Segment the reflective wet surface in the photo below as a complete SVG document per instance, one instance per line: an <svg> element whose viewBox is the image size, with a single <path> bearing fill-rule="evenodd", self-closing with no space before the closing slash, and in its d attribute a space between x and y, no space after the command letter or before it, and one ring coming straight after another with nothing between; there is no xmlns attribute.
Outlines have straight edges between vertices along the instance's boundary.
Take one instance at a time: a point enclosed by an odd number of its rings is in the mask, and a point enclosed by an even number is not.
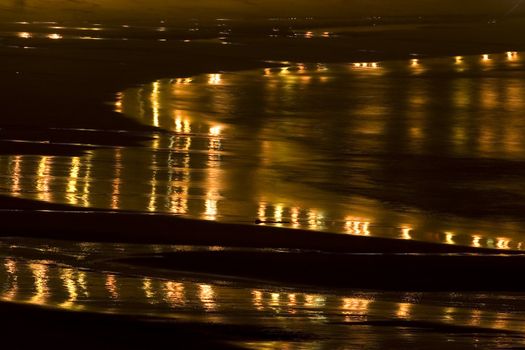
<svg viewBox="0 0 525 350"><path fill-rule="evenodd" d="M0 157L0 192L11 196L86 207L168 213L204 219L331 231L365 236L372 235L506 249L522 249L522 210L525 206L523 162L525 146L523 137L523 56L516 52L467 57L431 58L418 57L407 61L377 62L358 62L341 65L311 64L289 64L282 67L235 73L217 73L193 77L161 80L117 93L113 103L114 110L160 130L143 136L152 139L141 147L112 147L93 145L82 157L11 155ZM65 135L69 132L98 133L102 130L52 130Z"/></svg>
<svg viewBox="0 0 525 350"><path fill-rule="evenodd" d="M3 239L0 243L0 300L49 306L60 309L118 314L146 315L197 322L273 327L302 334L303 339L256 342L246 341L240 345L255 349L331 349L352 346L370 349L393 348L442 348L443 344L457 348L509 348L523 345L525 326L525 301L520 294L490 293L392 293L335 289L328 291L267 285L261 282L237 282L203 276L191 276L174 273L155 276L154 270L131 269L114 264L113 260L135 254L172 253L176 251L218 249L165 246L145 246L114 244L73 243L16 239Z"/></svg>

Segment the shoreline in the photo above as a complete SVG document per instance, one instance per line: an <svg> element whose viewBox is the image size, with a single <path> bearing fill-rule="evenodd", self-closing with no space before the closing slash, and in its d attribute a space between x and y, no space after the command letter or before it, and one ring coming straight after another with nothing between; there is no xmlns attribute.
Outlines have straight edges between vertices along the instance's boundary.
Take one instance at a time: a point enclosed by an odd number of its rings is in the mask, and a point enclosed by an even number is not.
<svg viewBox="0 0 525 350"><path fill-rule="evenodd" d="M469 33L456 33L454 28L436 25L419 29L384 32L385 38L374 41L378 33L364 33L327 40L318 40L277 38L273 40L256 36L242 39L240 46L200 43L120 42L79 42L74 40L40 41L36 50L24 50L3 46L0 50L4 55L4 71L8 73L4 82L6 93L0 96L6 116L17 115L16 120L7 118L0 122L0 137L29 141L24 143L3 142L2 154L81 155L92 145L120 147L133 146L146 140L145 134L160 130L143 124L114 111L109 104L112 98L123 89L168 77L188 77L212 72L249 70L272 66L268 61L318 62L321 55L326 63L345 63L355 61L373 61L409 59L414 51L426 57L439 57L525 49L525 43L521 39L503 38L501 42L491 42L489 36L483 45L476 42L460 45L461 40L468 42ZM9 209L76 210L72 207L48 205L33 201L30 205L0 196L0 206ZM454 37L450 47L441 46L429 47L421 37L430 34L444 41ZM472 31L510 30L506 26L495 27L477 24L465 26ZM17 230L18 223L27 221L24 217L15 218L7 216L8 228ZM72 132L71 129L90 129L98 132ZM216 240L205 239L202 244L215 245ZM121 233L114 235L115 239L129 239ZM111 133L106 130L126 130L127 133ZM53 225L49 218L39 217L48 225ZM24 40L12 38L6 42L18 43ZM246 228L259 230L260 226L250 225ZM86 211L98 212L104 211L90 208ZM26 213L25 215L42 215L42 213ZM368 49L357 49L362 45ZM203 222L207 228L210 222ZM231 237L233 242L241 242Z"/></svg>
<svg viewBox="0 0 525 350"><path fill-rule="evenodd" d="M255 224L237 224L211 221L154 213L109 211L97 209L76 210L67 206L53 205L42 209L33 207L31 201L26 201L26 209L0 209L0 218L4 223L1 237L24 237L93 242L117 242L124 243L185 245L254 248L277 248L307 250L340 253L370 253L387 254L406 253L429 254L452 254L456 253L471 254L522 255L523 251L506 249L484 248L374 236L361 236L327 232L275 227Z"/></svg>

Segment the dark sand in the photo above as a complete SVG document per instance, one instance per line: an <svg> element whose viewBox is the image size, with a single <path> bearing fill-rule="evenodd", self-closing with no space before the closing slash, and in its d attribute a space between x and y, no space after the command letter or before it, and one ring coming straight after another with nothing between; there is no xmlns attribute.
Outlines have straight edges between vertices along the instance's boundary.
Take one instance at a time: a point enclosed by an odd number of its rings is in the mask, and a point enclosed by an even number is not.
<svg viewBox="0 0 525 350"><path fill-rule="evenodd" d="M61 311L21 304L0 303L0 307L4 320L2 324L2 331L4 335L10 334L10 340L4 339L4 343L21 348L51 346L55 349L70 349L73 345L74 349L91 349L101 346L105 349L136 349L164 347L168 344L175 342L177 347L191 349L243 349L234 343L241 341L298 341L310 339L308 335L291 332L282 329L272 328L195 322L144 316L140 317L134 316L103 314L98 313Z"/></svg>
<svg viewBox="0 0 525 350"><path fill-rule="evenodd" d="M405 291L448 291L452 292L467 291L521 291L523 287L521 280L517 278L525 262L525 255L510 256L454 254L425 254L421 255L401 254L327 254L323 252L301 251L288 251L226 250L221 252L213 251L181 252L116 260L121 263L160 269L187 272L195 272L233 278L239 277L279 284L318 287ZM344 273L335 266L344 269Z"/></svg>

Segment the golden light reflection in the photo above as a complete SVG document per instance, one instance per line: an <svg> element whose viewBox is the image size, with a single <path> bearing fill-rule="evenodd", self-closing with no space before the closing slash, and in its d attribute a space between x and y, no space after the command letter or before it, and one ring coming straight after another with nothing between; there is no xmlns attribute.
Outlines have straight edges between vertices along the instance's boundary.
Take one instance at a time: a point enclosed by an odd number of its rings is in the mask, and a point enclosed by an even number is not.
<svg viewBox="0 0 525 350"><path fill-rule="evenodd" d="M473 309L471 315L469 322L470 325L473 326L478 326L481 324L482 316L482 311L478 309Z"/></svg>
<svg viewBox="0 0 525 350"><path fill-rule="evenodd" d="M77 281L77 285L81 291L83 297L88 298L89 296L88 286L87 281L87 275L85 271L80 270L76 272Z"/></svg>
<svg viewBox="0 0 525 350"><path fill-rule="evenodd" d="M170 304L171 308L176 308L182 306L187 303L186 302L185 289L183 284L181 283L170 281L164 282L165 301Z"/></svg>
<svg viewBox="0 0 525 350"><path fill-rule="evenodd" d="M108 274L106 277L105 286L107 291L108 291L110 298L114 300L118 300L119 298L119 294L118 289L117 280L116 276L112 274Z"/></svg>
<svg viewBox="0 0 525 350"><path fill-rule="evenodd" d="M505 250L511 249L510 246L510 240L505 238L497 238L497 240L496 247L499 249L507 249Z"/></svg>
<svg viewBox="0 0 525 350"><path fill-rule="evenodd" d="M446 307L444 311L444 319L448 321L454 321L457 310L453 307Z"/></svg>
<svg viewBox="0 0 525 350"><path fill-rule="evenodd" d="M191 133L191 124L189 119L188 118L184 118L181 111L177 110L174 113L175 133L183 133L187 134ZM189 142L192 140L188 138ZM219 132L220 134L220 129Z"/></svg>
<svg viewBox="0 0 525 350"><path fill-rule="evenodd" d="M189 84L194 80L191 78L178 78L175 80L175 84L180 85L185 85Z"/></svg>
<svg viewBox="0 0 525 350"><path fill-rule="evenodd" d="M465 59L461 56L456 56L455 58L455 62L456 64L460 64L463 63L463 59Z"/></svg>
<svg viewBox="0 0 525 350"><path fill-rule="evenodd" d="M114 105L114 111L118 113L122 113L123 111L123 94L122 92L118 92L116 95L116 99Z"/></svg>
<svg viewBox="0 0 525 350"><path fill-rule="evenodd" d="M8 278L9 286L2 295L2 299L7 301L11 301L15 299L18 291L18 281L17 268L17 264L16 260L10 259L5 259L4 265Z"/></svg>
<svg viewBox="0 0 525 350"><path fill-rule="evenodd" d="M115 171L112 183L111 204L111 208L115 210L119 209L120 205L121 183L122 159L122 151L119 147L115 151L115 168L114 166Z"/></svg>
<svg viewBox="0 0 525 350"><path fill-rule="evenodd" d="M259 202L258 213L258 220L263 223L265 222L267 218L266 215L267 205L265 202L261 202L260 204Z"/></svg>
<svg viewBox="0 0 525 350"><path fill-rule="evenodd" d="M370 222L364 220L358 219L351 217L347 217L345 220L345 231L350 234L357 235L368 236L371 234L369 230Z"/></svg>
<svg viewBox="0 0 525 350"><path fill-rule="evenodd" d="M324 306L326 302L326 297L319 295L305 294L304 297L304 306L308 307L312 307L319 308Z"/></svg>
<svg viewBox="0 0 525 350"><path fill-rule="evenodd" d="M398 305L398 309L396 312L396 316L399 318L410 318L412 309L413 308L413 304L407 303L399 303Z"/></svg>
<svg viewBox="0 0 525 350"><path fill-rule="evenodd" d="M253 304L258 311L260 311L264 310L263 301L263 293L260 291L254 290L253 292L252 290Z"/></svg>
<svg viewBox="0 0 525 350"><path fill-rule="evenodd" d="M416 67L419 66L419 60L417 59L412 59L411 61L411 65L412 67Z"/></svg>
<svg viewBox="0 0 525 350"><path fill-rule="evenodd" d="M31 303L43 305L46 301L49 295L48 278L48 268L45 264L39 263L30 263L29 267L32 273L34 280L34 294L30 301Z"/></svg>
<svg viewBox="0 0 525 350"><path fill-rule="evenodd" d="M308 212L308 224L310 228L314 230L322 228L324 225L324 218L323 214L318 212L317 210L311 209Z"/></svg>
<svg viewBox="0 0 525 350"><path fill-rule="evenodd" d="M217 85L221 84L222 80L222 74L209 74L208 79L208 83L211 85Z"/></svg>
<svg viewBox="0 0 525 350"><path fill-rule="evenodd" d="M276 204L274 208L274 215L275 221L277 224L277 226L282 226L283 216L284 209L283 205L279 204Z"/></svg>
<svg viewBox="0 0 525 350"><path fill-rule="evenodd" d="M454 237L455 237L454 233L450 232L445 232L445 241L447 244L451 244L451 245L455 244Z"/></svg>
<svg viewBox="0 0 525 350"><path fill-rule="evenodd" d="M21 32L17 33L17 35L19 38L28 39L32 38L32 33L26 32Z"/></svg>
<svg viewBox="0 0 525 350"><path fill-rule="evenodd" d="M317 71L327 71L328 69L328 68L325 64L319 63L316 65Z"/></svg>
<svg viewBox="0 0 525 350"><path fill-rule="evenodd" d="M291 308L293 308L297 306L297 298L295 293L289 293L288 296L288 302L287 306Z"/></svg>
<svg viewBox="0 0 525 350"><path fill-rule="evenodd" d="M271 297L269 305L275 307L281 306L280 305L280 300L281 296L280 293L270 293L270 297Z"/></svg>
<svg viewBox="0 0 525 350"><path fill-rule="evenodd" d="M481 247L480 241L482 237L478 235L473 235L472 238L472 246L477 247Z"/></svg>
<svg viewBox="0 0 525 350"><path fill-rule="evenodd" d="M483 54L482 56L482 60L483 62L487 62L491 60L490 55L486 54Z"/></svg>
<svg viewBox="0 0 525 350"><path fill-rule="evenodd" d="M51 157L44 156L40 158L38 165L36 186L37 196L39 200L44 201L50 201L51 197L51 193L49 185L51 177L50 170Z"/></svg>
<svg viewBox="0 0 525 350"><path fill-rule="evenodd" d="M411 240L412 238L411 234L410 234L413 229L410 227L406 226L401 228L401 237L402 239Z"/></svg>
<svg viewBox="0 0 525 350"><path fill-rule="evenodd" d="M81 197L83 206L85 207L89 207L91 203L90 202L90 197L91 187L93 179L91 177L91 173L93 166L93 153L89 152L85 158L85 170L83 182L82 196Z"/></svg>
<svg viewBox="0 0 525 350"><path fill-rule="evenodd" d="M75 306L75 303L78 299L78 291L77 284L74 277L75 273L74 269L69 268L65 268L61 270L60 277L66 290L68 294L68 299L60 305L62 307L68 309L74 309L83 308L79 305Z"/></svg>
<svg viewBox="0 0 525 350"><path fill-rule="evenodd" d="M370 306L373 300L361 298L343 298L341 307L342 315L344 315L345 321L349 321L356 317L360 317L368 315Z"/></svg>
<svg viewBox="0 0 525 350"><path fill-rule="evenodd" d="M150 186L151 186L150 190L148 206L148 211L153 212L157 211L157 173L158 173L157 166L157 152L155 152L152 157L151 161L152 175L150 182ZM151 146L155 149L158 149L159 141L157 137L153 141L153 145Z"/></svg>
<svg viewBox="0 0 525 350"><path fill-rule="evenodd" d="M506 56L509 61L513 61L517 59L518 58L518 54L519 53L510 51L506 53Z"/></svg>
<svg viewBox="0 0 525 350"><path fill-rule="evenodd" d="M182 164L182 169L175 169L174 167L170 167L168 171L168 179L169 183L168 192L168 196L170 199L170 211L175 214L186 214L188 211L188 205L190 182L190 174L191 160L190 151L192 140L190 136L184 137L178 136L170 138L170 150L182 150L184 153ZM191 130L189 123L187 125L181 122L178 124L176 120L176 125L189 133ZM168 164L174 163L173 152L169 152Z"/></svg>
<svg viewBox="0 0 525 350"><path fill-rule="evenodd" d="M142 288L144 292L144 294L149 303L155 304L155 300L156 294L153 288L152 281L150 278L145 277L142 281Z"/></svg>
<svg viewBox="0 0 525 350"><path fill-rule="evenodd" d="M213 311L216 309L215 298L215 294L214 290L212 286L207 284L200 284L199 287L199 298L203 306L206 311Z"/></svg>
<svg viewBox="0 0 525 350"><path fill-rule="evenodd" d="M494 322L494 328L503 329L507 328L509 319L511 318L511 315L502 312L498 312L496 318Z"/></svg>
<svg viewBox="0 0 525 350"><path fill-rule="evenodd" d="M207 220L216 220L218 212L218 206L217 208L218 199L217 201L218 193L215 191L208 191L206 194L205 207L205 211L204 215Z"/></svg>
<svg viewBox="0 0 525 350"><path fill-rule="evenodd" d="M207 176L206 187L207 191L205 200L204 217L207 220L216 220L218 213L218 202L220 198L220 187L221 181L220 177L221 171L219 167L221 158L220 152L222 147L220 136L222 132L222 128L219 126L212 126L209 130L208 158L207 165Z"/></svg>
<svg viewBox="0 0 525 350"><path fill-rule="evenodd" d="M21 195L21 187L20 180L21 182L22 164L22 157L20 156L15 156L10 158L10 165L11 181L11 185L10 194L14 196L18 196Z"/></svg>
<svg viewBox="0 0 525 350"><path fill-rule="evenodd" d="M67 179L66 198L67 202L72 205L77 205L78 201L77 194L78 189L77 188L77 184L79 176L80 168L80 157L72 157L70 167L68 181Z"/></svg>
<svg viewBox="0 0 525 350"><path fill-rule="evenodd" d="M217 137L221 135L221 127L219 126L213 126L215 127L211 127L209 133L210 136L214 136Z"/></svg>
<svg viewBox="0 0 525 350"><path fill-rule="evenodd" d="M153 126L158 127L160 126L160 120L159 122L160 114L160 83L161 82L157 81L153 83L153 87L152 92L150 98L150 100L152 108L152 122Z"/></svg>
<svg viewBox="0 0 525 350"><path fill-rule="evenodd" d="M375 69L380 67L378 62L364 62L362 63L353 63L353 67L358 68L371 68Z"/></svg>
<svg viewBox="0 0 525 350"><path fill-rule="evenodd" d="M49 34L46 36L49 40L50 39L54 40L63 39L63 36L57 33L51 33L53 34Z"/></svg>
<svg viewBox="0 0 525 350"><path fill-rule="evenodd" d="M294 228L298 228L300 225L299 219L300 213L300 209L297 207L293 207L291 210L291 223Z"/></svg>

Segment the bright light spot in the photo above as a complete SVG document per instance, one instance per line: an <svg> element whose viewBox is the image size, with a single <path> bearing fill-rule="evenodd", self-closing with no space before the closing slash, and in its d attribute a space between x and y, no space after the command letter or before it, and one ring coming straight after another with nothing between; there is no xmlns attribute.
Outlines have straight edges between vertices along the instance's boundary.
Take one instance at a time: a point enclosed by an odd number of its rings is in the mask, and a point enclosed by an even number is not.
<svg viewBox="0 0 525 350"><path fill-rule="evenodd" d="M278 205L275 206L274 211L274 218L276 223L278 223L278 227L279 226L283 225L281 223L283 219L283 215L284 209L283 205L278 204Z"/></svg>
<svg viewBox="0 0 525 350"><path fill-rule="evenodd" d="M410 233L412 230L412 228L408 227L404 227L401 229L402 233L402 238L407 240L411 240L412 239L412 235L411 237Z"/></svg>
<svg viewBox="0 0 525 350"><path fill-rule="evenodd" d="M488 54L484 54L483 56L482 54L482 60L484 61L488 61L490 60L490 56Z"/></svg>
<svg viewBox="0 0 525 350"><path fill-rule="evenodd" d="M447 244L455 244L454 239L453 241L454 235L454 234L450 232L445 232L446 237L445 239Z"/></svg>
<svg viewBox="0 0 525 350"><path fill-rule="evenodd" d="M215 127L211 127L209 133L212 136L220 136L222 131L222 130L221 126L213 126Z"/></svg>
<svg viewBox="0 0 525 350"><path fill-rule="evenodd" d="M472 245L475 247L481 247L480 240L481 240L481 236L475 235L473 237Z"/></svg>
<svg viewBox="0 0 525 350"><path fill-rule="evenodd" d="M47 37L49 39L55 40L62 39L63 37L62 35L55 33L51 34L48 34Z"/></svg>
<svg viewBox="0 0 525 350"><path fill-rule="evenodd" d="M411 62L411 66L415 66L414 67L419 65L419 60L417 59L412 59Z"/></svg>
<svg viewBox="0 0 525 350"><path fill-rule="evenodd" d="M496 245L498 249L510 249L510 241L508 239L502 238L498 238L497 245Z"/></svg>
<svg viewBox="0 0 525 350"><path fill-rule="evenodd" d="M28 32L21 32L17 33L17 35L20 39L21 38L27 39L32 38L32 34Z"/></svg>
<svg viewBox="0 0 525 350"><path fill-rule="evenodd" d="M220 74L210 74L209 76L208 83L212 85L219 85L221 83L222 79L222 75Z"/></svg>

